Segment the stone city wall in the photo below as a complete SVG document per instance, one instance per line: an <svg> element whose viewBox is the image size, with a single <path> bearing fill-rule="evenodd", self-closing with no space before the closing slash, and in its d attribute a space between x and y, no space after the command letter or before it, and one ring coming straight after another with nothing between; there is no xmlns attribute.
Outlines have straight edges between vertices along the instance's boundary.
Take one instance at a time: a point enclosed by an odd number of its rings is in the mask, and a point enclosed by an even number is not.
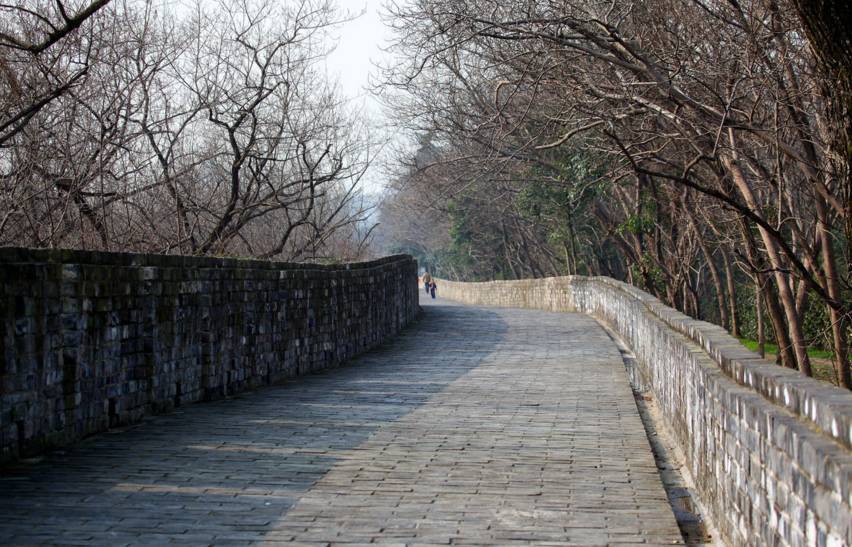
<svg viewBox="0 0 852 547"><path fill-rule="evenodd" d="M700 498L728 545L852 545L852 394L768 362L742 346L722 328L681 314L643 291L609 278L574 277L479 283L438 282L440 296L470 304L530 308L588 313L602 321L630 345L638 361L640 389L650 389L687 461Z"/></svg>
<svg viewBox="0 0 852 547"><path fill-rule="evenodd" d="M138 421L146 414L164 412L181 405L225 396L339 364L393 336L414 319L419 309L415 259L401 255L363 263L326 266L229 259L70 251L55 251L0 248L0 463L63 445L108 428Z"/></svg>

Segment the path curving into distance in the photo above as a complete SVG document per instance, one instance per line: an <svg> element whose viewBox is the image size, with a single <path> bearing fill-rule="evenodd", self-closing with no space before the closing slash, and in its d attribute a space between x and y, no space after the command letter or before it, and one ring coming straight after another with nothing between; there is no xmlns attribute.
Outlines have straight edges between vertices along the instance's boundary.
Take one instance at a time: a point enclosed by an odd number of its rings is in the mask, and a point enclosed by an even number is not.
<svg viewBox="0 0 852 547"><path fill-rule="evenodd" d="M339 368L223 401L191 405L126 430L98 435L67 451L0 470L0 544L214 544L285 543L320 545L384 544L537 545L670 544L683 542L662 486L617 347L594 320L584 315L522 310L463 307L425 299L423 317L394 341Z"/></svg>

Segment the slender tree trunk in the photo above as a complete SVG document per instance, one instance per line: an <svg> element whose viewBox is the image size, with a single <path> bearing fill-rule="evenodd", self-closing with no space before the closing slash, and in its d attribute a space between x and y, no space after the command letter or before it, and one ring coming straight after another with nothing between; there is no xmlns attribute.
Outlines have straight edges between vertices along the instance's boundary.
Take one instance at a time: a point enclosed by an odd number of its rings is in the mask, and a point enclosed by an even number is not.
<svg viewBox="0 0 852 547"><path fill-rule="evenodd" d="M533 278L540 278L545 277L538 264L533 258L529 250L528 242L522 226L518 226L518 232L521 236L521 250L523 253Z"/></svg>
<svg viewBox="0 0 852 547"><path fill-rule="evenodd" d="M801 319L796 310L795 299L792 293L776 243L764 228L757 226L768 255L778 290L782 308L786 317L790 336L799 370L807 376L813 376L802 329ZM760 209L745 175L735 160L729 157L723 156L722 160L731 175L734 182L749 207L759 214Z"/></svg>
<svg viewBox="0 0 852 547"><path fill-rule="evenodd" d="M762 302L771 321L776 342L780 348L775 361L780 365L790 368L797 369L796 362L796 357L792 349L787 327L784 321L784 315L776 295L768 282L767 275L761 271L763 264L759 259L755 241L745 220L741 218L739 223L741 232L745 245L746 254L749 261L756 269L754 273L757 286L761 292Z"/></svg>
<svg viewBox="0 0 852 547"><path fill-rule="evenodd" d="M721 324L725 329L730 331L730 327L728 319L725 294L718 269L715 264L712 256L703 239L702 235L699 231L691 214L687 212L687 217L696 237L701 251L707 265L716 294L717 302ZM683 208L688 211L688 205Z"/></svg>
<svg viewBox="0 0 852 547"><path fill-rule="evenodd" d="M559 266L557 257L546 247L540 247L540 249L542 254L550 267L551 276L559 276L561 272Z"/></svg>
<svg viewBox="0 0 852 547"><path fill-rule="evenodd" d="M734 277L730 262L730 258L724 248L721 250L726 279L728 303L730 310L731 332L733 336L739 338L741 334L740 333L739 321L736 294L736 286Z"/></svg>
<svg viewBox="0 0 852 547"><path fill-rule="evenodd" d="M807 299L808 295L806 282L803 280L799 280L796 287L795 302L795 308L797 313L800 317L804 317L805 308L807 304Z"/></svg>
<svg viewBox="0 0 852 547"><path fill-rule="evenodd" d="M837 276L836 262L832 245L831 237L827 225L827 214L826 203L817 195L817 212L818 220L817 224L827 291L832 299L838 300L842 298ZM852 378L850 374L850 364L848 358L848 351L846 327L847 319L831 306L827 306L832 327L833 346L835 357L835 368L837 376L838 385L847 389L852 389Z"/></svg>
<svg viewBox="0 0 852 547"><path fill-rule="evenodd" d="M572 269L569 246L563 242L563 249L565 257L566 267L566 275L574 275L574 271Z"/></svg>
<svg viewBox="0 0 852 547"><path fill-rule="evenodd" d="M757 328L757 334L758 352L761 357L765 357L765 330L763 316L762 293L759 278L756 279L755 286L755 309Z"/></svg>
<svg viewBox="0 0 852 547"><path fill-rule="evenodd" d="M700 301L698 297L698 289L692 285L689 279L689 276L687 276L687 280L684 292L688 294L690 303L692 307L693 311L692 317L699 319L701 318L701 312ZM696 278L700 276L700 272L696 274Z"/></svg>
<svg viewBox="0 0 852 547"><path fill-rule="evenodd" d="M684 294L682 299L677 298L679 293L684 293L686 292L680 290L674 283L666 285L666 296L667 304L688 314L686 310L685 303L686 299Z"/></svg>
<svg viewBox="0 0 852 547"><path fill-rule="evenodd" d="M572 221L568 221L568 225L570 245L571 275L576 275L578 271L577 262L577 251L575 241L575 235ZM566 250L567 253L567 247Z"/></svg>

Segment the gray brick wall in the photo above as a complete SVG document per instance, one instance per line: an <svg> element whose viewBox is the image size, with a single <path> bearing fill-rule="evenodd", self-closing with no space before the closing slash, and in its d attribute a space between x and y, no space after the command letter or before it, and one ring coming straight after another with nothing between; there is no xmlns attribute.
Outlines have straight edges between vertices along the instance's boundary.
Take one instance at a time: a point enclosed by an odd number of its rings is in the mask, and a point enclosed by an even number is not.
<svg viewBox="0 0 852 547"><path fill-rule="evenodd" d="M0 253L0 462L58 447L113 426L134 423L147 414L169 411L179 405L221 397L336 365L388 339L410 322L418 311L415 260L403 255L365 263L325 266L228 259L4 248Z"/></svg>
<svg viewBox="0 0 852 547"><path fill-rule="evenodd" d="M529 308L589 313L608 325L630 344L637 357L641 382L652 392L684 454L702 500L728 545L852 545L852 393L802 376L798 372L776 366L743 347L722 328L683 315L636 288L608 278L561 277L548 279L481 283L438 282L441 296L470 304Z"/></svg>

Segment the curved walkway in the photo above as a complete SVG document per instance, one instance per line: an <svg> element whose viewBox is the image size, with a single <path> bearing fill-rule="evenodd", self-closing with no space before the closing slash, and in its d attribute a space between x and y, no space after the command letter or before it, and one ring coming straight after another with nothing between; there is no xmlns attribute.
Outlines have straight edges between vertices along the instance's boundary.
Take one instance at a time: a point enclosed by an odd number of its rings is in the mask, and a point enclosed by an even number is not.
<svg viewBox="0 0 852 547"><path fill-rule="evenodd" d="M682 541L661 483L616 346L594 320L582 315L453 306L440 300L425 302L423 318L397 340L338 369L224 401L193 405L124 431L100 435L67 452L0 471L0 544L244 544L253 542L319 544L389 543L396 544L668 544Z"/></svg>

